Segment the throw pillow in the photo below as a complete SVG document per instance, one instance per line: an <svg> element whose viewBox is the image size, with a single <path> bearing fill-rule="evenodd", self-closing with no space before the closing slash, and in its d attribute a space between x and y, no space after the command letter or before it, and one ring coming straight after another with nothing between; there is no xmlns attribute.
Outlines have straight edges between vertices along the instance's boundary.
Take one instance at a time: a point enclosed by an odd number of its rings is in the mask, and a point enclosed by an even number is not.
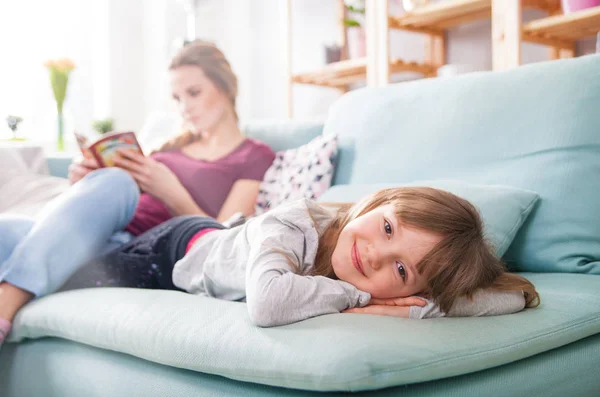
<svg viewBox="0 0 600 397"><path fill-rule="evenodd" d="M415 182L408 184L375 184L337 185L333 187L320 197L319 201L328 202L354 202L369 194L385 188L404 186L427 186L448 191L467 200L477 207L483 219L486 236L496 249L497 256L502 256L506 252L520 228L532 210L539 197L535 192L509 186L493 185L483 185L473 184L461 181L447 180L432 180Z"/></svg>
<svg viewBox="0 0 600 397"><path fill-rule="evenodd" d="M274 162L266 172L260 187L255 210L257 216L283 203L303 198L316 199L330 187L333 175L335 160L337 153L337 135L320 135L301 147L277 152Z"/></svg>

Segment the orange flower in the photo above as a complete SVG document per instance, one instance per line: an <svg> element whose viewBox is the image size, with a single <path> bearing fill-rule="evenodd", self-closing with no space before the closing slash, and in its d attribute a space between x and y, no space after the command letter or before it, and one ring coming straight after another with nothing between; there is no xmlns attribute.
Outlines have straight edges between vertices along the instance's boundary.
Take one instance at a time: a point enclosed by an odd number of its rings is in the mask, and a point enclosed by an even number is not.
<svg viewBox="0 0 600 397"><path fill-rule="evenodd" d="M44 65L48 70L51 84L56 102L58 114L62 114L63 105L66 95L68 81L70 73L76 67L73 61L67 58L59 58L57 59L52 59L45 62Z"/></svg>
<svg viewBox="0 0 600 397"><path fill-rule="evenodd" d="M72 71L75 67L75 63L71 59L62 57L64 58L53 59L46 61L44 64L45 67L50 70L55 70L64 73L68 73Z"/></svg>

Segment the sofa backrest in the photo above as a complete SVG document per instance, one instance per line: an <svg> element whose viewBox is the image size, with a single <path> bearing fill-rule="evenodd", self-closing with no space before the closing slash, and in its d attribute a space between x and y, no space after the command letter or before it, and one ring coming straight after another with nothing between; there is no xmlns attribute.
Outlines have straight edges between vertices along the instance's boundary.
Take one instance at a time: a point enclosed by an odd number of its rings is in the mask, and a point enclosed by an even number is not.
<svg viewBox="0 0 600 397"><path fill-rule="evenodd" d="M274 151L278 151L296 148L309 142L314 138L323 132L323 123L317 122L301 122L281 120L252 120L241 123L241 130L248 136L257 139L268 144Z"/></svg>
<svg viewBox="0 0 600 397"><path fill-rule="evenodd" d="M323 133L339 134L341 147L334 183L379 183L439 179L456 179L474 183L509 185L535 191L540 195L540 201L516 237L504 258L514 270L600 273L600 54L573 59L539 63L504 72L483 72L447 79L431 79L392 85L378 89L365 89L354 91L342 97L332 108Z"/></svg>

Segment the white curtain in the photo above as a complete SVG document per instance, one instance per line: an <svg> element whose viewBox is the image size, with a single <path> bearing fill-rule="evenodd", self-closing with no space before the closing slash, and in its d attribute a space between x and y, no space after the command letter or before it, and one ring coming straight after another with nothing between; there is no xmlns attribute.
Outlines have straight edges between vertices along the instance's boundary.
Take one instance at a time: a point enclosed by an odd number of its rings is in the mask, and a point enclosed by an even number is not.
<svg viewBox="0 0 600 397"><path fill-rule="evenodd" d="M2 18L0 25L0 48L2 60L0 66L0 136L9 132L4 120L9 113L23 117L22 132L29 139L39 141L53 141L55 132L56 110L47 71L43 65L44 61L52 58L65 57L71 58L76 64L76 69L71 73L65 105L66 117L71 129L75 128L80 130L88 128L93 117L94 88L93 75L95 43L94 29L102 25L93 19L98 16L97 9L91 7L100 5L104 1L84 0L21 0L21 1L0 1L0 14Z"/></svg>

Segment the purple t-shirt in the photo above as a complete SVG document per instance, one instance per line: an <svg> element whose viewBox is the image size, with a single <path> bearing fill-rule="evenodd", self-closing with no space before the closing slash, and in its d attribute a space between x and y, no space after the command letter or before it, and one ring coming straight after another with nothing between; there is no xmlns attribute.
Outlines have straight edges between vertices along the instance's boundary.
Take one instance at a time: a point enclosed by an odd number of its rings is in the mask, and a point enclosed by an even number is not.
<svg viewBox="0 0 600 397"><path fill-rule="evenodd" d="M177 177L199 207L212 217L216 218L234 183L238 180L251 180L262 181L265 173L274 160L275 154L266 144L252 139L247 138L234 150L228 154L214 161L208 161L191 158L179 149L156 153L152 155L153 159L166 165ZM172 215L164 203L148 194L142 193L133 218L125 230L134 235L138 235L171 218Z"/></svg>

